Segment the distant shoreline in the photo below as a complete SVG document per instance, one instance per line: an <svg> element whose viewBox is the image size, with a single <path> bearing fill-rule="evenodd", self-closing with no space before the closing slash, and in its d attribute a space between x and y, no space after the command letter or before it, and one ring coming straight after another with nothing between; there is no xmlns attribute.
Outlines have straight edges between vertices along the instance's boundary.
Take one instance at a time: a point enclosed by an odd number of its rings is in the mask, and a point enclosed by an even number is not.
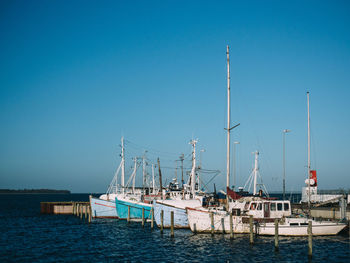
<svg viewBox="0 0 350 263"><path fill-rule="evenodd" d="M72 193L68 190L64 190L46 189L16 189L18 190L10 189L0 189L0 194L70 194Z"/></svg>

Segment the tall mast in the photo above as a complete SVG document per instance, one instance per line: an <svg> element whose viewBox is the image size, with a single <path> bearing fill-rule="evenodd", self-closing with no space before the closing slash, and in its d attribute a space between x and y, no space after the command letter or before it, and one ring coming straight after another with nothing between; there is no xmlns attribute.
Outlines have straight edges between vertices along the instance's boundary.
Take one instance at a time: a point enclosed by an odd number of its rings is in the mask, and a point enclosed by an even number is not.
<svg viewBox="0 0 350 263"><path fill-rule="evenodd" d="M310 209L311 206L310 201L311 196L310 189L310 155L310 109L309 96L309 92L307 92L307 101L308 119L308 162L307 166L308 180L308 208Z"/></svg>
<svg viewBox="0 0 350 263"><path fill-rule="evenodd" d="M155 181L154 168L154 164L152 164L152 190L153 188L152 193L155 194Z"/></svg>
<svg viewBox="0 0 350 263"><path fill-rule="evenodd" d="M162 184L162 176L161 171L159 158L157 158L158 167L159 173L159 179L160 187L159 189L162 199L164 199L162 189L163 189Z"/></svg>
<svg viewBox="0 0 350 263"><path fill-rule="evenodd" d="M229 51L229 47L227 44L227 179L227 187L231 186L230 185L230 70Z"/></svg>
<svg viewBox="0 0 350 263"><path fill-rule="evenodd" d="M258 157L259 153L257 150L255 153L255 161L254 176L254 182L253 195L256 195L257 191L257 179L259 167L258 166Z"/></svg>
<svg viewBox="0 0 350 263"><path fill-rule="evenodd" d="M143 191L145 190L146 182L146 162L145 157L146 151L142 157L142 161L143 167L142 172L143 170Z"/></svg>
<svg viewBox="0 0 350 263"><path fill-rule="evenodd" d="M121 178L121 182L122 192L124 195L125 189L125 164L124 147L124 139L123 135L121 139L122 151L121 155L122 159L122 165Z"/></svg>
<svg viewBox="0 0 350 263"><path fill-rule="evenodd" d="M192 158L192 162L191 179L191 192L193 197L194 197L195 191L195 183L196 179L195 177L196 161L196 148L195 148L197 141L195 140L191 140L190 143L193 147Z"/></svg>
<svg viewBox="0 0 350 263"><path fill-rule="evenodd" d="M181 182L183 188L184 179L183 176L183 168L184 154L181 154L180 158L181 164Z"/></svg>
<svg viewBox="0 0 350 263"><path fill-rule="evenodd" d="M133 176L132 189L132 193L135 194L135 181L137 165L137 157L135 157L134 160L134 167Z"/></svg>

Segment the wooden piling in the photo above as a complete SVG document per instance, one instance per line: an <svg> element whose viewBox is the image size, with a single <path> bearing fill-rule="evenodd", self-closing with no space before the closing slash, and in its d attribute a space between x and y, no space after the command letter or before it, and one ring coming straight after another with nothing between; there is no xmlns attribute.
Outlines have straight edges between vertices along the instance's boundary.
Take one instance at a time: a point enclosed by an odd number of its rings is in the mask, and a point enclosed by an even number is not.
<svg viewBox="0 0 350 263"><path fill-rule="evenodd" d="M90 205L89 205L88 209L89 207L88 212L88 222L91 223L91 216L92 218L91 211L91 207Z"/></svg>
<svg viewBox="0 0 350 263"><path fill-rule="evenodd" d="M145 223L145 210L143 206L142 208L142 227L144 227Z"/></svg>
<svg viewBox="0 0 350 263"><path fill-rule="evenodd" d="M79 204L76 204L76 216L79 216Z"/></svg>
<svg viewBox="0 0 350 263"><path fill-rule="evenodd" d="M83 205L80 205L80 219L84 218L83 217Z"/></svg>
<svg viewBox="0 0 350 263"><path fill-rule="evenodd" d="M308 232L307 230L308 234L308 257L311 258L312 256L312 222L311 219L308 223Z"/></svg>
<svg viewBox="0 0 350 263"><path fill-rule="evenodd" d="M254 239L253 226L253 217L251 214L249 218L250 232L250 244L253 244L254 243Z"/></svg>
<svg viewBox="0 0 350 263"><path fill-rule="evenodd" d="M233 227L233 219L232 212L230 212L230 238L233 239L234 238Z"/></svg>
<svg viewBox="0 0 350 263"><path fill-rule="evenodd" d="M213 236L214 232L214 216L213 212L210 213L211 221L211 233Z"/></svg>
<svg viewBox="0 0 350 263"><path fill-rule="evenodd" d="M128 213L127 222L130 223L130 206L128 206Z"/></svg>
<svg viewBox="0 0 350 263"><path fill-rule="evenodd" d="M154 225L154 209L152 206L151 211L151 228L153 231Z"/></svg>
<svg viewBox="0 0 350 263"><path fill-rule="evenodd" d="M225 234L225 222L223 221L225 221L223 216L221 219L222 233L223 234Z"/></svg>
<svg viewBox="0 0 350 263"><path fill-rule="evenodd" d="M92 214L91 201L89 204L89 224L92 220L92 216L93 218Z"/></svg>
<svg viewBox="0 0 350 263"><path fill-rule="evenodd" d="M171 237L174 237L174 211L171 211Z"/></svg>
<svg viewBox="0 0 350 263"><path fill-rule="evenodd" d="M164 212L165 211L161 210L161 222L160 233L163 234L164 222Z"/></svg>
<svg viewBox="0 0 350 263"><path fill-rule="evenodd" d="M278 251L279 249L279 239L278 235L279 235L278 223L279 225L278 220L276 217L274 224L275 224L275 239L274 237L275 245L275 251Z"/></svg>
<svg viewBox="0 0 350 263"><path fill-rule="evenodd" d="M85 209L84 208L85 212L84 210L85 213L84 218L86 221L88 219L87 214L87 209L88 211L87 207L88 209L87 205L84 205Z"/></svg>

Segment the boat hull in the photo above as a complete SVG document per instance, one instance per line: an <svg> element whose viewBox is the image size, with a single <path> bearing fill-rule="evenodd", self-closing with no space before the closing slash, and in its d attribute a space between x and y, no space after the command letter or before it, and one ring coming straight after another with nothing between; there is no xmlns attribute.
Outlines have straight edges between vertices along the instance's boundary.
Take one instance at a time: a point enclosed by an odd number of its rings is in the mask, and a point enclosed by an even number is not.
<svg viewBox="0 0 350 263"><path fill-rule="evenodd" d="M114 200L104 200L99 198L91 197L90 196L90 201L92 216L94 218L108 218L117 219L118 217L116 209L116 205Z"/></svg>
<svg viewBox="0 0 350 263"><path fill-rule="evenodd" d="M127 219L128 217L128 212L130 206L130 219L142 219L142 208L144 208L144 216L145 220L150 219L152 206L151 204L147 204L139 201L134 201L123 199L116 198L115 202L116 206L116 210L118 215L120 219Z"/></svg>
<svg viewBox="0 0 350 263"><path fill-rule="evenodd" d="M157 226L161 227L161 211L164 210L163 225L164 228L171 228L171 212L174 212L174 228L189 228L188 219L186 209L186 207L197 207L201 205L200 200L158 200L154 202L155 219Z"/></svg>
<svg viewBox="0 0 350 263"><path fill-rule="evenodd" d="M208 210L203 210L187 208L187 212L190 229L194 232L210 233L214 230L214 233L230 233L230 215L224 211L213 212L214 225L211 224L211 214ZM286 218L279 223L278 231L280 236L307 236L308 223L308 219L304 218ZM312 220L312 235L336 235L347 226L345 223L341 223L326 221L316 221ZM246 234L250 233L249 218L242 216L232 216L233 228L233 232L236 233ZM254 225L254 233L261 235L275 235L275 226L273 222L260 222Z"/></svg>
<svg viewBox="0 0 350 263"><path fill-rule="evenodd" d="M278 229L279 235L284 236L308 236L308 223L307 219L303 219L299 220L295 219L291 222L285 221L280 224ZM342 223L333 222L327 221L316 221L312 220L312 235L315 236L336 235L346 227L346 224ZM258 229L258 235L275 235L275 228L274 223L267 223L265 224L259 224ZM299 225L291 225L290 223L295 224Z"/></svg>

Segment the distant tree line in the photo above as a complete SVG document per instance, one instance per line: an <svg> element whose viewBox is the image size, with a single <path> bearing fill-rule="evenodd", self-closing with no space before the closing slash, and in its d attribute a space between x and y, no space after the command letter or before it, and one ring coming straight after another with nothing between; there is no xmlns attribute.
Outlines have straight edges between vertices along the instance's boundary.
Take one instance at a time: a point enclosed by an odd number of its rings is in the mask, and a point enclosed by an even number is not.
<svg viewBox="0 0 350 263"><path fill-rule="evenodd" d="M15 193L46 193L65 194L69 194L72 193L68 190L64 190L46 189L20 189L16 190L12 189L0 189L0 194Z"/></svg>

